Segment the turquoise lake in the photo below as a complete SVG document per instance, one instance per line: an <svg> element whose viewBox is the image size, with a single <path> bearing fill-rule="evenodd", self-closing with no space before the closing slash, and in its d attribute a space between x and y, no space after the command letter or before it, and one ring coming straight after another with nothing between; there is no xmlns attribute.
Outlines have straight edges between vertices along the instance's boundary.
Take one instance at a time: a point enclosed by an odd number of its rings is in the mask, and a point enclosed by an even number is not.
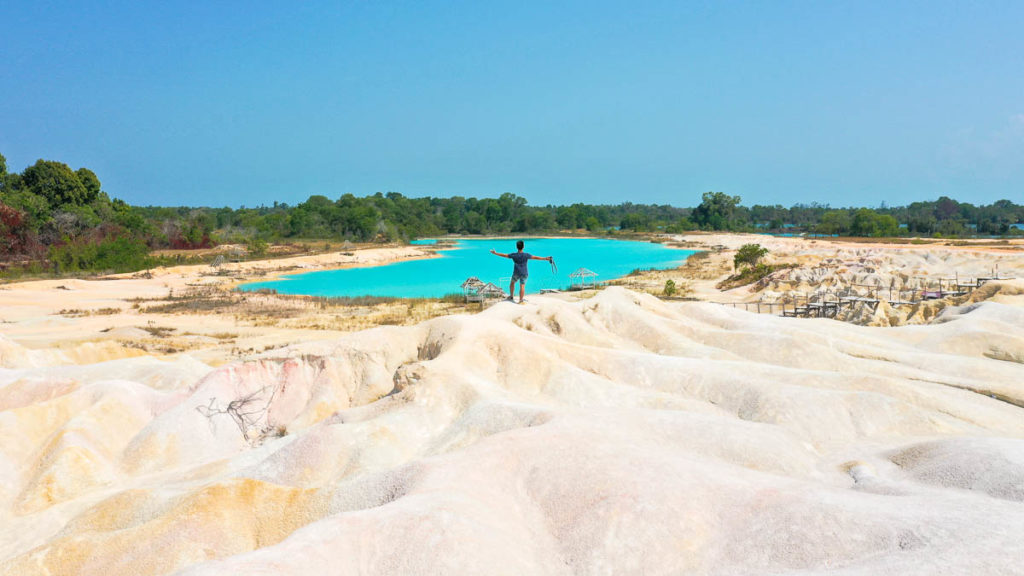
<svg viewBox="0 0 1024 576"><path fill-rule="evenodd" d="M460 285L468 277L475 276L486 282L493 282L507 291L513 267L512 260L489 254L490 249L503 253L516 252L514 239L484 239L480 240L459 240L452 249L440 251L438 258L398 262L389 265L310 272L285 276L278 280L243 284L241 290L273 289L280 293L325 296L439 297L461 291ZM694 251L669 248L657 243L601 239L527 239L524 251L537 256L553 256L558 269L556 274L547 261L530 261L527 293L537 293L541 288L564 289L570 285L569 274L582 266L598 273L597 280L604 281L622 277L635 269L673 268L682 264ZM427 244L432 241L426 240L416 243Z"/></svg>

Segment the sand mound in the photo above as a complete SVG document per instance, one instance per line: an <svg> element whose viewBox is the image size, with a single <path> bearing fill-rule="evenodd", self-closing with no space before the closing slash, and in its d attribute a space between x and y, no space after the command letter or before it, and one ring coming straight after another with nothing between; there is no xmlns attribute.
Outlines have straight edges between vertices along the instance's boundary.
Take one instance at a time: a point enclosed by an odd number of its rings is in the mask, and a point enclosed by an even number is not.
<svg viewBox="0 0 1024 576"><path fill-rule="evenodd" d="M1024 440L1016 439L972 438L957 438L919 444L900 450L892 455L890 459L906 471L909 476L918 481L946 488L957 488L979 491L994 497L1024 504Z"/></svg>
<svg viewBox="0 0 1024 576"><path fill-rule="evenodd" d="M1020 573L1024 527L1024 363L1024 323L1015 301L984 301L946 310L940 324L885 329L751 314L707 303L667 303L618 288L577 303L537 296L527 307L501 303L478 315L439 318L411 328L382 327L330 342L312 342L213 370L186 362L171 368L138 359L112 361L108 379L98 378L95 366L8 369L0 377L0 574L437 574L832 573L849 574Z"/></svg>

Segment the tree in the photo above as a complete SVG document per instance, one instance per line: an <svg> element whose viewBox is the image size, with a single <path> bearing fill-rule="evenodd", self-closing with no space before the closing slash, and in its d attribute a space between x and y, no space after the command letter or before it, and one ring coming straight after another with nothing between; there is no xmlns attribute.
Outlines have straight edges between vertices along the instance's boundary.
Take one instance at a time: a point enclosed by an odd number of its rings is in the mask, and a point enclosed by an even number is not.
<svg viewBox="0 0 1024 576"><path fill-rule="evenodd" d="M851 234L858 236L865 236L880 237L895 236L899 234L899 225L897 220L893 216L886 214L880 214L870 209L862 208L857 210L854 214L851 225Z"/></svg>
<svg viewBox="0 0 1024 576"><path fill-rule="evenodd" d="M7 174L7 162L5 157L0 153L0 190L3 189Z"/></svg>
<svg viewBox="0 0 1024 576"><path fill-rule="evenodd" d="M578 208L574 206L562 206L557 208L556 214L556 220L559 226L564 229L575 229L581 227L581 219Z"/></svg>
<svg viewBox="0 0 1024 576"><path fill-rule="evenodd" d="M639 231L649 229L650 225L649 219L646 215L638 213L627 213L620 221L620 229L625 230L630 230L630 229Z"/></svg>
<svg viewBox="0 0 1024 576"><path fill-rule="evenodd" d="M734 257L734 267L737 269L744 265L755 267L761 258L768 253L768 249L763 247L758 244L745 244L739 249Z"/></svg>
<svg viewBox="0 0 1024 576"><path fill-rule="evenodd" d="M92 171L83 167L77 170L75 174L86 190L86 199L84 203L91 202L97 198L101 190L101 184L96 174Z"/></svg>
<svg viewBox="0 0 1024 576"><path fill-rule="evenodd" d="M703 194L701 204L693 212L691 216L692 221L703 228L709 228L715 230L729 229L732 225L732 221L737 207L742 199L738 196L730 196L720 192L709 192Z"/></svg>
<svg viewBox="0 0 1024 576"><path fill-rule="evenodd" d="M29 191L46 199L53 209L67 204L78 205L86 204L90 200L88 191L75 173L64 163L39 159L33 166L26 168L22 175L24 184Z"/></svg>
<svg viewBox="0 0 1024 576"><path fill-rule="evenodd" d="M350 194L344 194L336 203L338 210L338 219L331 224L339 237L352 237L356 239L365 241L374 239L380 215L379 211L371 204Z"/></svg>
<svg viewBox="0 0 1024 576"><path fill-rule="evenodd" d="M959 213L960 209L958 202L942 195L936 202L935 215L938 221L951 219Z"/></svg>
<svg viewBox="0 0 1024 576"><path fill-rule="evenodd" d="M472 234L481 234L485 232L486 226L486 222L483 216L474 211L470 211L465 214L466 227L466 231Z"/></svg>
<svg viewBox="0 0 1024 576"><path fill-rule="evenodd" d="M11 190L6 190L3 196L3 202L9 206L24 213L26 220L25 224L34 232L38 232L42 225L46 222L51 219L51 211L45 199L26 190L20 189L13 189Z"/></svg>
<svg viewBox="0 0 1024 576"><path fill-rule="evenodd" d="M966 229L960 220L942 220L935 235L943 237L951 237L962 236L966 234Z"/></svg>
<svg viewBox="0 0 1024 576"><path fill-rule="evenodd" d="M257 236L252 236L246 243L246 248L249 255L256 257L262 257L266 254L268 247L267 242Z"/></svg>
<svg viewBox="0 0 1024 576"><path fill-rule="evenodd" d="M876 221L875 230L872 236L881 237L891 237L899 235L899 222L893 216L886 214L880 214L876 216Z"/></svg>
<svg viewBox="0 0 1024 576"><path fill-rule="evenodd" d="M866 208L862 208L855 211L851 224L851 234L858 236L872 236L875 230L875 220L876 212Z"/></svg>
<svg viewBox="0 0 1024 576"><path fill-rule="evenodd" d="M0 202L0 254L20 254L25 252L29 230L24 212L8 206Z"/></svg>
<svg viewBox="0 0 1024 576"><path fill-rule="evenodd" d="M844 210L834 210L823 213L820 222L816 228L817 232L824 234L844 234L848 232L850 227L850 219L848 213Z"/></svg>

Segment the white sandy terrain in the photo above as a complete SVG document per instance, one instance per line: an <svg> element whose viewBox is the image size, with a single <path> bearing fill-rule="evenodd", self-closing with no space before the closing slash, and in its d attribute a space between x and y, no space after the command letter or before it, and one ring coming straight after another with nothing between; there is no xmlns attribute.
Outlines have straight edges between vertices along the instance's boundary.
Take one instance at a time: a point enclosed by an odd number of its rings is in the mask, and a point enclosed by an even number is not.
<svg viewBox="0 0 1024 576"><path fill-rule="evenodd" d="M1003 282L1000 299L948 307L927 324L892 328L863 327L826 319L796 319L754 314L709 303L669 302L614 287L581 302L535 295L527 305L498 304L477 315L441 317L410 327L384 327L290 346L248 361L212 368L187 356L125 358L85 365L60 360L61 350L0 340L0 575L66 575L633 574L841 574L845 575L1024 574L1024 280Z"/></svg>
<svg viewBox="0 0 1024 576"><path fill-rule="evenodd" d="M974 283L980 278L1024 278L1024 240L959 241L956 246L946 246L935 240L914 240L921 243L883 244L868 242L853 242L846 239L821 239L743 234L700 234L670 237L674 241L696 249L711 249L700 258L677 270L653 271L617 282L638 291L661 294L666 280L673 280L686 296L719 303L779 303L811 298L835 301L841 296L871 297L882 301L878 308L861 306L843 309L840 319L864 325L887 326L928 322L950 302L946 300L924 302L919 306L904 304L889 306L888 301L905 302L920 301L923 291L954 290L955 283ZM781 268L759 280L730 289L720 289L717 285L734 272L733 261L737 249L744 244L759 244L769 250L763 261ZM985 294L973 295L970 300L999 299L1001 289L989 287ZM780 314L781 307L762 307L762 312Z"/></svg>
<svg viewBox="0 0 1024 576"><path fill-rule="evenodd" d="M296 326L270 325L262 328L259 321L241 322L233 314L163 314L146 312L146 307L172 296L205 289L219 293L228 293L240 283L266 279L285 273L387 264L399 261L432 257L432 253L413 246L357 249L351 252L319 254L267 260L225 263L217 268L207 265L188 265L158 268L142 273L117 275L99 279L50 279L0 285L0 336L13 340L31 351L18 358L4 359L4 346L0 342L0 364L83 364L144 355L146 349L160 348L189 351L197 360L217 365L239 357L231 350L276 348L293 342L341 335L341 330L310 329L313 318L295 319ZM174 338L162 336L159 343L144 332L147 328L159 334L174 332ZM266 298L251 294L248 299Z"/></svg>

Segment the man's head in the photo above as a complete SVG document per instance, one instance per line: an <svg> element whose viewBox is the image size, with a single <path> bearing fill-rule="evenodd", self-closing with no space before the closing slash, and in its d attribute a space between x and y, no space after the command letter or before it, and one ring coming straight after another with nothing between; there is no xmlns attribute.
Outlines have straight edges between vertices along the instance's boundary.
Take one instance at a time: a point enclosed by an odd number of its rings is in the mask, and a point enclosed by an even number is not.
<svg viewBox="0 0 1024 576"><path fill-rule="evenodd" d="M516 243L517 250L522 251L524 247L524 241L520 240Z"/></svg>

